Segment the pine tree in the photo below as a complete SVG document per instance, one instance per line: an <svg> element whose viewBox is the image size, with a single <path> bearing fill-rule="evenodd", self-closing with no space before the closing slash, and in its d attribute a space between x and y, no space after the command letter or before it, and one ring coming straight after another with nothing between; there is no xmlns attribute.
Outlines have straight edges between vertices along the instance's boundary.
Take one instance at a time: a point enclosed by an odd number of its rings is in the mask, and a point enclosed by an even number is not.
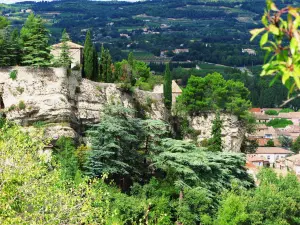
<svg viewBox="0 0 300 225"><path fill-rule="evenodd" d="M166 67L164 77L163 94L164 92L164 102L167 109L171 109L172 105L172 76L170 71L170 67L169 64L166 64Z"/></svg>
<svg viewBox="0 0 300 225"><path fill-rule="evenodd" d="M28 18L21 30L21 34L20 39L21 39L23 55L22 58L22 64L27 65L39 67L45 67L50 66L50 62L52 57L50 53L49 40L49 31L45 27L43 20L40 16L35 17L33 13L28 16Z"/></svg>
<svg viewBox="0 0 300 225"><path fill-rule="evenodd" d="M70 55L70 46L69 48L68 43L70 40L68 33L67 34L66 29L64 29L62 35L61 41L62 43L61 48L61 52L58 61L58 65L61 66L66 67L70 67L71 63L72 63L72 59Z"/></svg>
<svg viewBox="0 0 300 225"><path fill-rule="evenodd" d="M93 75L93 70L94 72L93 66L94 68L94 59L93 46L91 38L91 34L90 30L89 30L86 35L86 37L84 47L84 76L90 80Z"/></svg>
<svg viewBox="0 0 300 225"><path fill-rule="evenodd" d="M222 133L221 135L222 130L222 126L223 122L220 118L220 114L217 110L215 119L213 122L212 130L211 135L212 133L212 137L213 138L209 139L209 145L208 150L211 151L217 152L221 152L223 147L222 142Z"/></svg>

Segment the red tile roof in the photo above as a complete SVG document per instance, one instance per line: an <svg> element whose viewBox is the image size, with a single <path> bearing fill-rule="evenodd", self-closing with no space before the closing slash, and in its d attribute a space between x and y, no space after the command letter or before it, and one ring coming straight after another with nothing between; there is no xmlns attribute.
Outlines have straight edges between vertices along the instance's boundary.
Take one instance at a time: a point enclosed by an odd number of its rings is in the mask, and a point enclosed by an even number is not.
<svg viewBox="0 0 300 225"><path fill-rule="evenodd" d="M289 150L279 147L258 147L256 153L257 154L292 154L293 152Z"/></svg>

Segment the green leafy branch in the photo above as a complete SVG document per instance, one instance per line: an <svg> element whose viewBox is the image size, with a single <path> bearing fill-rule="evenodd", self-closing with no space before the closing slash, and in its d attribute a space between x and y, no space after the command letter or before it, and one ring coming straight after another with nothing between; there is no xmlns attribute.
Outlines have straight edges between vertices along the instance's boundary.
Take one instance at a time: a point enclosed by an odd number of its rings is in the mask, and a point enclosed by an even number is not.
<svg viewBox="0 0 300 225"><path fill-rule="evenodd" d="M288 6L282 9L278 9L272 0L267 0L267 6L264 14L262 18L263 28L255 29L249 31L252 35L251 41L260 34L262 34L260 41L260 48L266 51L265 60L261 76L273 75L274 79L270 83L271 87L274 83L274 82L281 78L282 82L289 90L288 99L292 93L294 93L300 89L300 34L299 29L300 21L299 8ZM289 103L293 98L286 101L283 105Z"/></svg>

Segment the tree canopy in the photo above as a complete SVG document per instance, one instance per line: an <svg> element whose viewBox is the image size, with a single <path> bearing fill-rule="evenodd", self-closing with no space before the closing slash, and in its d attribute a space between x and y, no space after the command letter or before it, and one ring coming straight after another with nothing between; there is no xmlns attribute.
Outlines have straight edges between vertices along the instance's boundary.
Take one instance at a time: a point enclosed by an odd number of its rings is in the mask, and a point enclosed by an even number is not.
<svg viewBox="0 0 300 225"><path fill-rule="evenodd" d="M232 113L239 116L245 115L251 106L251 103L248 99L249 92L247 88L245 88L243 83L241 82L230 80L226 81L221 74L217 73L213 73L206 76L202 78L202 77L191 76L186 87L183 91L182 95L178 99L184 106L187 111L192 114L196 114L202 112L212 111L217 110L221 110Z"/></svg>

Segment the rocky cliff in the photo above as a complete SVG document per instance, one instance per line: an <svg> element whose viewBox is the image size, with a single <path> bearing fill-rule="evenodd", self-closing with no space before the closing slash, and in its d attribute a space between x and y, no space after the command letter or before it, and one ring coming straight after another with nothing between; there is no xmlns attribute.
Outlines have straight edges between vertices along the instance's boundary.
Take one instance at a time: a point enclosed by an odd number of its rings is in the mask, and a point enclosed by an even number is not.
<svg viewBox="0 0 300 225"><path fill-rule="evenodd" d="M114 103L118 103L127 107L136 108L146 116L155 119L168 120L168 114L162 102L162 94L137 90L132 93L125 92L116 84L109 84L93 82L82 78L79 71L72 71L69 73L65 68L57 68L37 69L26 67L16 67L12 68L0 68L0 102L8 119L16 121L16 122L26 126L43 122L48 123L46 130L47 136L56 137L62 135L76 137L82 130L85 125L94 124L101 120L100 111L107 104ZM239 151L244 131L235 117L231 115L222 115L224 122L223 138L225 151ZM209 114L198 117L189 118L190 124L198 133L198 140L209 138L212 122L214 118L214 114ZM17 71L17 75L16 79L11 79L10 74L13 70Z"/></svg>

